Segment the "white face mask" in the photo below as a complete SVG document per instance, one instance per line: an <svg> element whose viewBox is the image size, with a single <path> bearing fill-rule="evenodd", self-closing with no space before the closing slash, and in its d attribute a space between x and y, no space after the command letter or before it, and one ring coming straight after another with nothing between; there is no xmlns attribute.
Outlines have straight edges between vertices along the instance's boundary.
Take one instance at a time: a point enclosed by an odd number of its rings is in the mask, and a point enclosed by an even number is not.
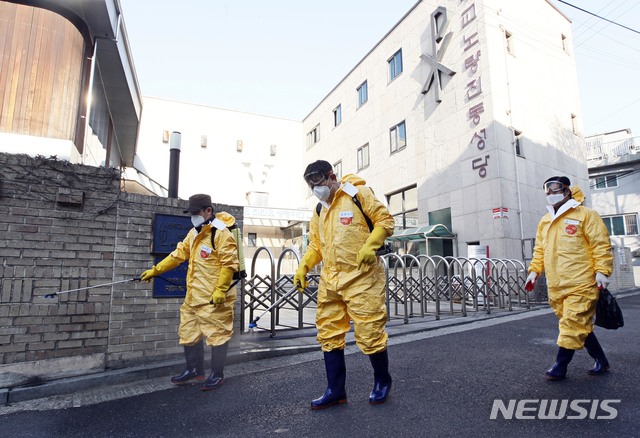
<svg viewBox="0 0 640 438"><path fill-rule="evenodd" d="M315 186L313 189L313 193L320 201L325 202L329 199L331 191L329 187L325 186Z"/></svg>
<svg viewBox="0 0 640 438"><path fill-rule="evenodd" d="M553 194L547 196L547 203L552 206L562 201L565 197L565 195L563 194Z"/></svg>
<svg viewBox="0 0 640 438"><path fill-rule="evenodd" d="M203 216L199 215L192 215L191 218L192 225L196 228L204 224L205 220Z"/></svg>

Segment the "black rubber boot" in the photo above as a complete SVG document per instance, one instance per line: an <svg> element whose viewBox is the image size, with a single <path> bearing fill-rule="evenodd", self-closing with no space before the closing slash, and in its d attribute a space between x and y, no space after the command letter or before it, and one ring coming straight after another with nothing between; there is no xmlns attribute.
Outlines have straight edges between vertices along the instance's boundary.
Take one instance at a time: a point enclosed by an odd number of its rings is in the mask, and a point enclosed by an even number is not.
<svg viewBox="0 0 640 438"><path fill-rule="evenodd" d="M212 352L211 359L211 373L200 389L203 391L209 391L217 388L224 382L224 369L226 361L229 343L230 342L225 342L224 344L212 347L211 352Z"/></svg>
<svg viewBox="0 0 640 438"><path fill-rule="evenodd" d="M557 355L556 361L552 367L546 372L546 376L548 380L563 380L566 376L567 370L567 366L571 361L576 350L567 349L560 346Z"/></svg>
<svg viewBox="0 0 640 438"><path fill-rule="evenodd" d="M346 369L344 355L344 350L333 350L329 352L324 352L324 357L328 386L323 396L311 402L310 407L313 410L325 409L329 407L347 402L345 386L346 378Z"/></svg>
<svg viewBox="0 0 640 438"><path fill-rule="evenodd" d="M392 384L392 379L388 371L388 356L387 349L383 351L369 355L369 358L374 370L374 387L370 394L369 401L370 404L381 404L385 402L389 394Z"/></svg>
<svg viewBox="0 0 640 438"><path fill-rule="evenodd" d="M587 337L585 341L585 347L588 353L591 357L595 359L594 366L588 370L588 374L593 375L600 375L606 373L609 369L609 363L601 346L599 343L597 338L592 331Z"/></svg>
<svg viewBox="0 0 640 438"><path fill-rule="evenodd" d="M171 377L170 382L175 385L181 385L196 381L200 381L204 380L204 348L203 341L199 341L196 345L190 346L185 345L184 348L186 363L186 370L180 375Z"/></svg>

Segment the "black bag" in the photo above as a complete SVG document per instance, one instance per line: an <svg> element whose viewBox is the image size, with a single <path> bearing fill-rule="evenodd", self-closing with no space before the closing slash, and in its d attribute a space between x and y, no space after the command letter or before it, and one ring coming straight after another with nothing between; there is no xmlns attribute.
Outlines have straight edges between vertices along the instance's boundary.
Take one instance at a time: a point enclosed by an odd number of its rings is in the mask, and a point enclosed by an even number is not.
<svg viewBox="0 0 640 438"><path fill-rule="evenodd" d="M596 307L596 314L595 325L608 329L617 329L624 326L623 316L621 310L612 294L605 288L600 291L598 301Z"/></svg>

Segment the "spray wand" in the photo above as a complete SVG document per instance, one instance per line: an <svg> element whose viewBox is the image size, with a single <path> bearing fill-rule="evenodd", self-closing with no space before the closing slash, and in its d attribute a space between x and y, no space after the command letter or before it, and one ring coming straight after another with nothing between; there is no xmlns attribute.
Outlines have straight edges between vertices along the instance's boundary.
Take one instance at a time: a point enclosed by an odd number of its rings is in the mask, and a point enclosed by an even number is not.
<svg viewBox="0 0 640 438"><path fill-rule="evenodd" d="M107 283L91 286L56 292L44 295L44 298L53 298L57 295L65 294L67 293L85 290L113 285L127 282L136 281L140 281L140 278L132 278L134 279L129 279L113 282Z"/></svg>
<svg viewBox="0 0 640 438"><path fill-rule="evenodd" d="M258 316L251 321L248 326L248 332L252 334L257 327L257 323L259 319L272 310L277 306L284 300L289 298L293 293L297 292L297 287L294 285L292 289L287 292Z"/></svg>

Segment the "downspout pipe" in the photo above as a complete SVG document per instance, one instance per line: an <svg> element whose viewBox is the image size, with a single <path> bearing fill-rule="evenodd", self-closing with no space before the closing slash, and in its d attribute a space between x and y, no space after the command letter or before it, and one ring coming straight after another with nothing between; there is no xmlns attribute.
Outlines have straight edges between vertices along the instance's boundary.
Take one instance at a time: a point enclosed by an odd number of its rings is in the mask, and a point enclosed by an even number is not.
<svg viewBox="0 0 640 438"><path fill-rule="evenodd" d="M86 102L86 109L84 119L84 136L81 154L81 164L85 164L85 158L88 152L90 122L92 107L93 88L97 55L98 38L94 39L93 53L90 66L89 82L87 90Z"/></svg>
<svg viewBox="0 0 640 438"><path fill-rule="evenodd" d="M518 211L517 211L519 222L521 245L524 239L524 230L522 208L519 173L518 168L518 158L516 148L516 141L517 141L513 125L512 102L510 90L510 83L507 58L508 56L506 45L506 29L501 25L499 26L503 36L503 41L505 45L504 50L504 62L506 81L506 87L508 103L509 122L510 124L509 128L511 135L511 147L514 160L515 180L517 193Z"/></svg>
<svg viewBox="0 0 640 438"><path fill-rule="evenodd" d="M181 132L173 131L170 137L170 162L169 177L168 198L178 198L179 167L180 159L181 137Z"/></svg>

